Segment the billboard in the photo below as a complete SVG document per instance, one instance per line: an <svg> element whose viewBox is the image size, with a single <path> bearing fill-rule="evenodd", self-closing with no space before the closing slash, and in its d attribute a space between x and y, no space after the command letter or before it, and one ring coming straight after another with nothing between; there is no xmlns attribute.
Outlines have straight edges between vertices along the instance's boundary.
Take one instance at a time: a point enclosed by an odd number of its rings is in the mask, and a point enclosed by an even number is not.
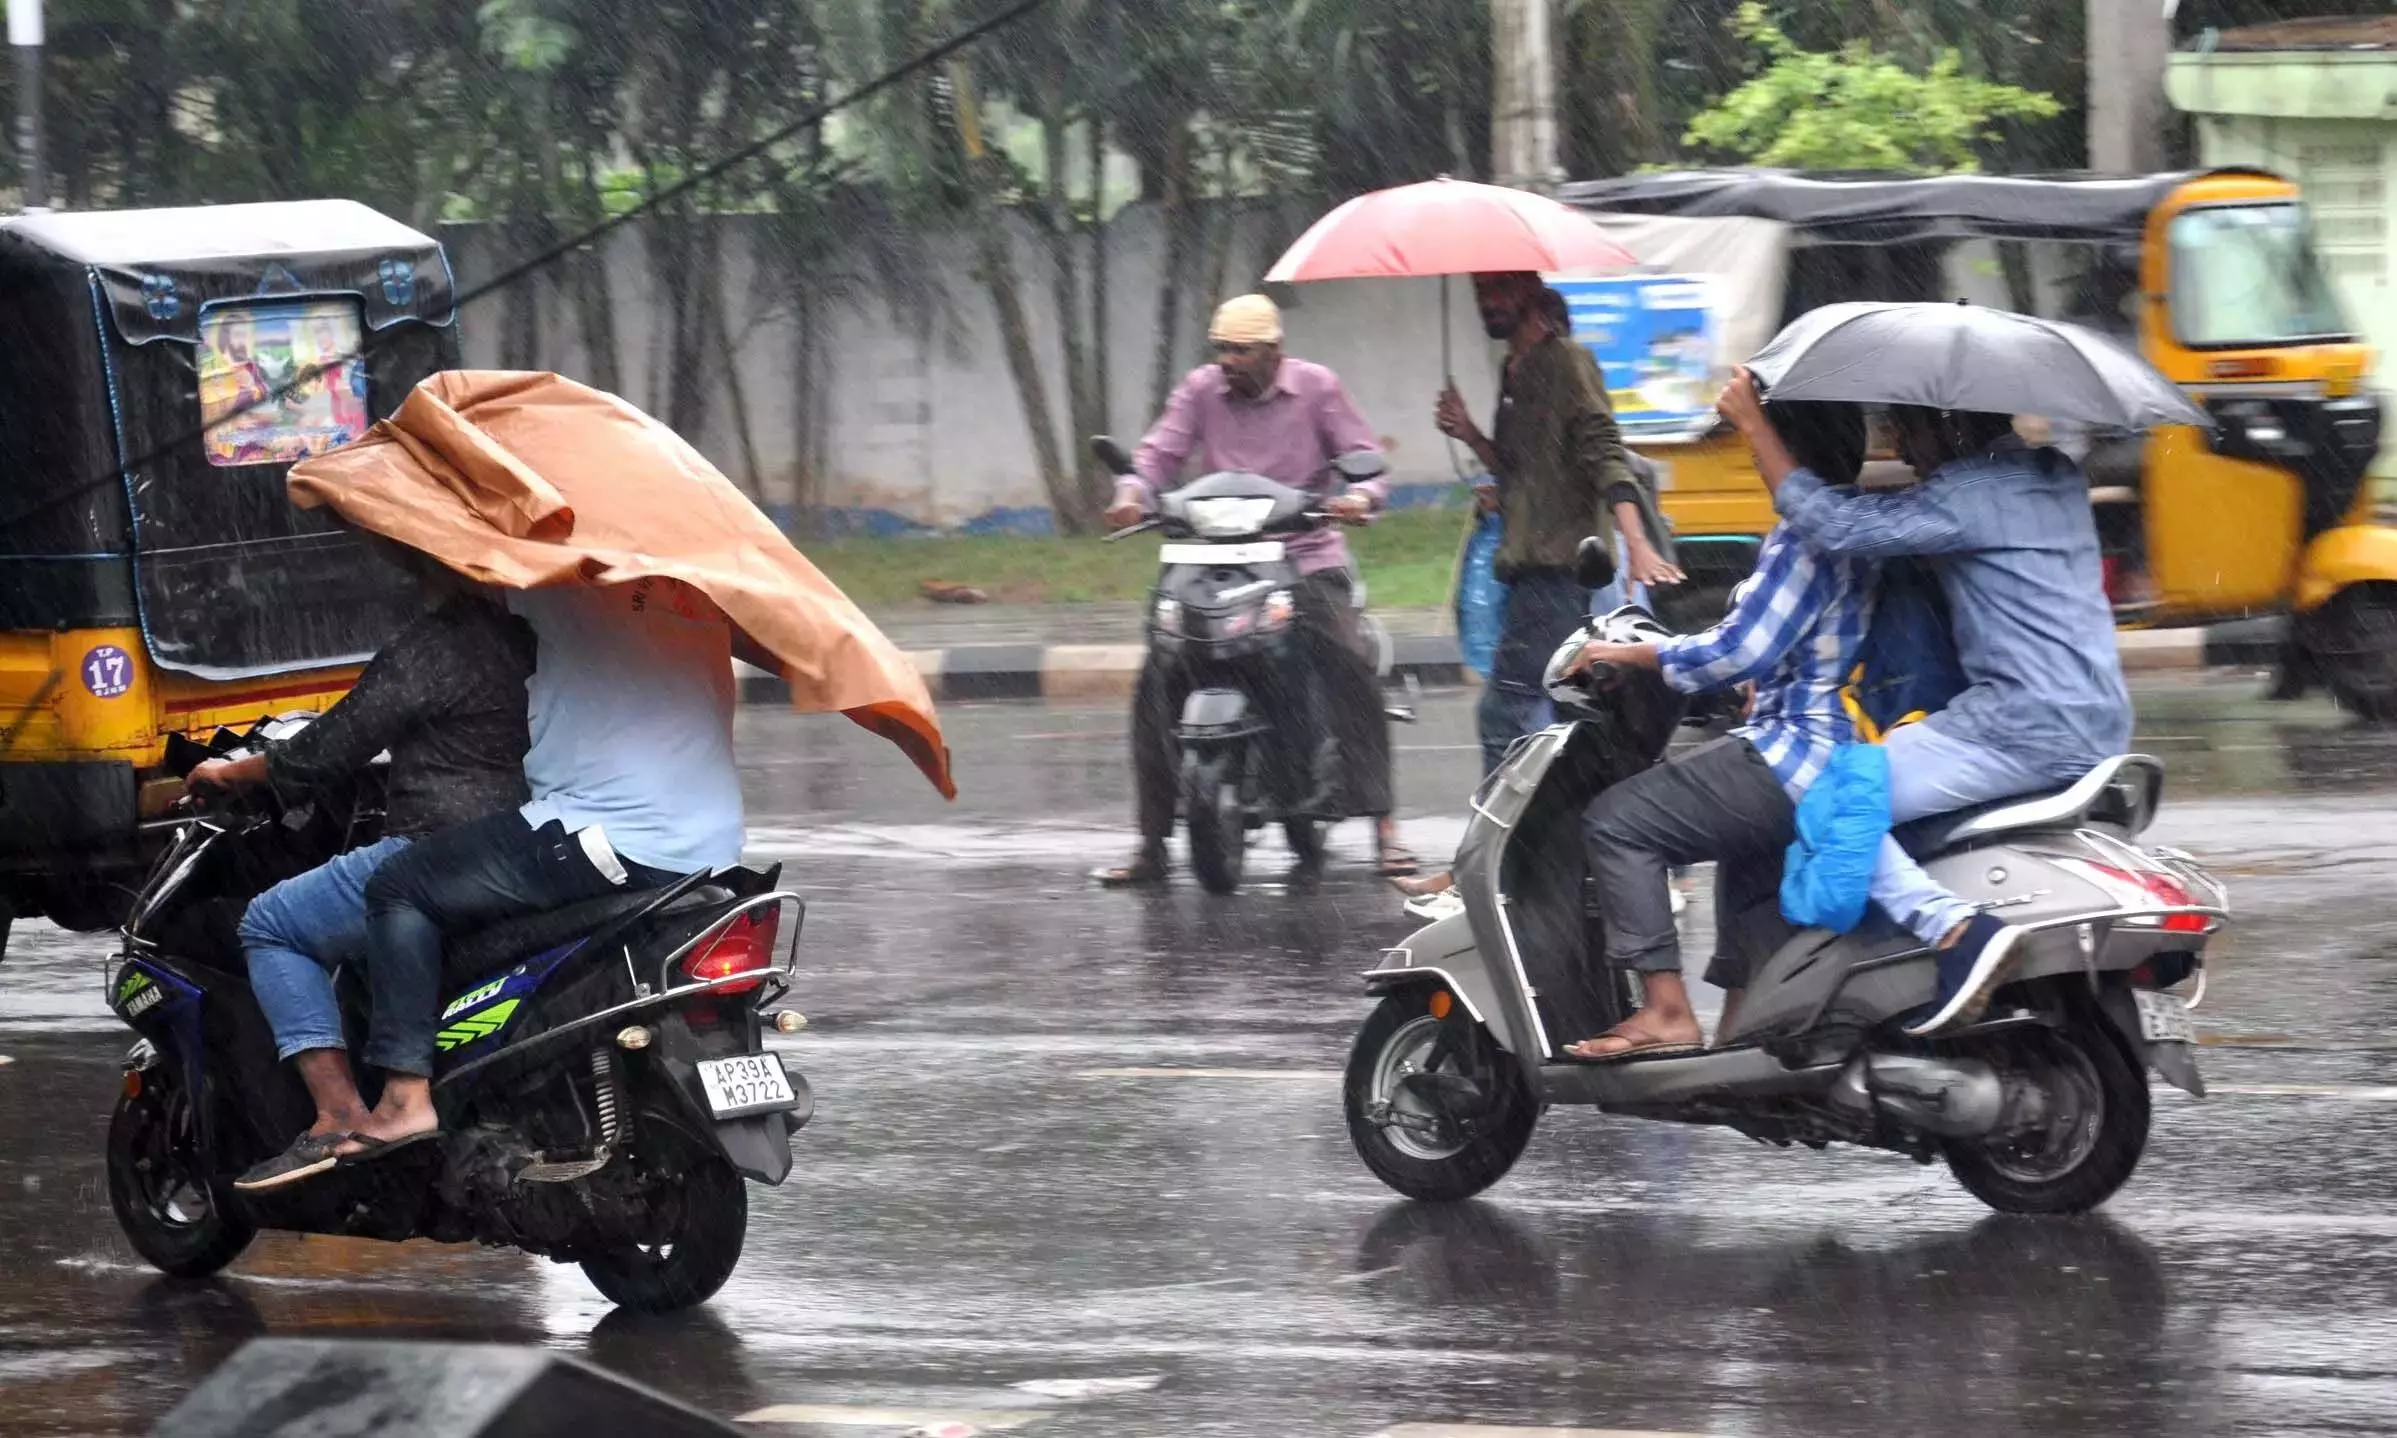
<svg viewBox="0 0 2397 1438"><path fill-rule="evenodd" d="M1630 433L1683 431L1711 426L1718 385L1714 371L1718 342L1711 278L1702 274L1550 280L1567 301L1574 339L1588 348L1603 370L1616 420Z"/></svg>

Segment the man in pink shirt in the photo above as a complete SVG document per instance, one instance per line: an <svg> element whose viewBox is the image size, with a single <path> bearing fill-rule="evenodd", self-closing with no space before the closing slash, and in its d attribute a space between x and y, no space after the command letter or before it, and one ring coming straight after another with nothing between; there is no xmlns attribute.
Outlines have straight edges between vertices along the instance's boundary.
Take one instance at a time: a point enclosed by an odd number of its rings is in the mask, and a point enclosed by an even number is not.
<svg viewBox="0 0 2397 1438"><path fill-rule="evenodd" d="M1134 456L1136 476L1121 480L1106 519L1118 527L1139 522L1163 491L1176 487L1194 453L1206 472L1249 472L1325 496L1324 510L1349 523L1362 523L1388 502L1382 479L1349 485L1331 466L1342 454L1379 449L1373 434L1331 369L1281 354L1278 310L1262 295L1242 295L1222 305L1209 328L1216 362L1188 373ZM1340 528L1329 526L1289 538L1286 550L1302 577L1295 596L1299 623L1310 644L1307 667L1317 678L1315 705L1322 739L1314 761L1315 794L1303 808L1308 812L1373 816L1381 871L1392 876L1414 873L1417 863L1399 841L1392 811L1389 735L1377 678L1358 638L1351 557ZM1176 677L1152 657L1138 680L1133 706L1132 737L1140 844L1130 863L1095 875L1108 885L1152 884L1166 877L1165 841L1172 828L1179 759L1172 731L1184 697Z"/></svg>

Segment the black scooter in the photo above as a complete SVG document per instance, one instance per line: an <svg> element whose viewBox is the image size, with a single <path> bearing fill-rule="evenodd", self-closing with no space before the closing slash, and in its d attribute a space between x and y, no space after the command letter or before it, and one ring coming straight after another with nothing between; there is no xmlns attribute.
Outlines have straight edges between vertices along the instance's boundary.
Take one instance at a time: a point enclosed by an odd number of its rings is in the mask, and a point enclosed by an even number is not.
<svg viewBox="0 0 2397 1438"><path fill-rule="evenodd" d="M442 1138L262 1194L237 1193L232 1178L284 1148L315 1111L297 1077L276 1058L273 1036L250 989L236 926L251 896L380 833L380 776L364 775L354 791L284 808L269 794L212 797L174 824L173 840L135 901L107 994L113 1010L141 1036L128 1054L106 1148L111 1207L133 1247L156 1268L180 1276L208 1275L233 1261L261 1227L392 1240L482 1241L576 1263L611 1301L652 1313L703 1303L729 1278L744 1248L747 1179L779 1185L791 1169L790 1137L813 1113L807 1082L762 1047L763 1030L797 1031L799 1014L760 1012L785 992L805 905L768 871L734 867L526 917L454 942L446 951L434 1092ZM365 986L346 968L335 981L353 1051L367 1023ZM214 745L182 744L169 763L182 771L257 737L220 733ZM789 944L777 944L785 909L793 911ZM370 1103L380 1080L360 1073Z"/></svg>
<svg viewBox="0 0 2397 1438"><path fill-rule="evenodd" d="M1295 626L1297 570L1283 540L1337 522L1316 507L1320 497L1256 474L1219 471L1162 495L1157 516L1109 536L1114 539L1161 530L1160 577L1150 596L1147 637L1152 650L1177 669L1188 691L1176 731L1182 757L1181 802L1195 875L1210 893L1232 894L1242 881L1248 831L1278 822L1301 866L1321 861L1323 815L1299 815L1317 763L1338 764L1325 735L1308 733L1302 703L1311 686ZM1340 457L1333 465L1346 480L1359 483L1386 472L1384 457L1368 450ZM1092 452L1119 477L1134 473L1131 457L1113 438L1094 438ZM1391 646L1377 638L1377 671L1388 672Z"/></svg>

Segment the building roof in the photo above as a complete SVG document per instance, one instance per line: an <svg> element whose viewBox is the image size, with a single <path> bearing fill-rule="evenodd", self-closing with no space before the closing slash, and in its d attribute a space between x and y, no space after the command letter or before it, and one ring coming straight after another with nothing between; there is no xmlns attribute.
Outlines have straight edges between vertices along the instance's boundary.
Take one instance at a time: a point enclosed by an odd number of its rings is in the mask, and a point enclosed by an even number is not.
<svg viewBox="0 0 2397 1438"><path fill-rule="evenodd" d="M2229 29L2212 33L2211 48L2220 52L2354 50L2397 49L2397 16L2355 16L2351 17L2318 17Z"/></svg>

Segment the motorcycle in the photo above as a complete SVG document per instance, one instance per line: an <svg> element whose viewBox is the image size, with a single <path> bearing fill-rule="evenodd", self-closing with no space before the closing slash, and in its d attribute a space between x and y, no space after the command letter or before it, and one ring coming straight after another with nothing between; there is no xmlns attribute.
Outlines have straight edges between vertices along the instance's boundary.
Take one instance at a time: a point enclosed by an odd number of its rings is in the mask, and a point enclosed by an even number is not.
<svg viewBox="0 0 2397 1438"><path fill-rule="evenodd" d="M251 991L236 928L250 897L379 833L380 770L361 776L353 791L286 805L267 792L204 795L184 812L131 909L106 997L139 1038L126 1056L105 1154L109 1197L121 1229L142 1258L170 1275L205 1276L234 1261L261 1228L392 1240L481 1241L576 1263L603 1295L624 1308L663 1313L707 1301L729 1277L742 1254L749 1180L778 1186L791 1170L790 1138L814 1111L807 1081L762 1046L764 1031L798 1032L801 1015L766 1010L787 991L805 903L777 886L778 871L736 867L690 874L661 889L620 893L506 922L447 945L433 1092L442 1136L369 1163L261 1193L236 1192L232 1179L284 1147L315 1115L302 1083L276 1056L273 1035ZM169 764L178 772L306 722L303 715L202 745L178 740ZM353 1052L368 1020L365 986L352 965L335 978ZM362 1071L363 1096L373 1103L380 1079Z"/></svg>
<svg viewBox="0 0 2397 1438"><path fill-rule="evenodd" d="M1653 673L1562 675L1586 638L1653 643L1667 634L1645 611L1627 607L1592 621L1555 653L1546 676L1562 722L1520 740L1477 791L1453 867L1465 911L1423 926L1365 977L1376 1002L1355 1040L1343 1081L1347 1129L1364 1164L1396 1192L1421 1200L1459 1200L1497 1183L1524 1150L1543 1111L1564 1104L1652 1120L1722 1126L1774 1145L1852 1143L1945 1163L1964 1188L1999 1212L2076 1213L2104 1203L2132 1174L2150 1134L2148 1070L2201 1097L2190 1011L2203 999L2205 951L2229 919L2227 889L2184 852L2137 842L2161 802L2162 765L2140 754L2113 757L2071 785L1902 825L1896 834L1941 884L2023 930L2015 965L1980 1021L1929 1039L1908 1038L1902 1026L1936 997L1935 953L1877 916L1850 934L1800 930L1764 962L1707 1052L1577 1063L1563 1046L1610 1029L1636 1009L1635 976L1602 964L1605 896L1589 891L1582 837L1584 810L1601 791L1657 763L1683 716L1684 704ZM1583 547L1582 574L1603 583L1612 563L1592 541Z"/></svg>
<svg viewBox="0 0 2397 1438"><path fill-rule="evenodd" d="M1176 731L1181 757L1181 804L1195 874L1210 893L1234 893L1242 881L1249 831L1277 823L1302 867L1321 861L1324 815L1300 815L1317 764L1338 765L1331 740L1305 721L1293 702L1311 688L1295 626L1297 573L1282 539L1334 522L1314 495L1255 474L1220 471L1162 495L1156 517L1116 532L1111 539L1162 530L1161 573L1149 601L1147 641L1188 686ZM1368 451L1342 456L1332 465L1347 482L1362 482L1387 471L1382 455ZM1360 612L1358 627L1375 650L1375 672L1386 682L1392 668L1393 646L1377 625ZM1119 477L1134 473L1131 456L1112 438L1093 439L1093 453ZM1388 717L1410 723L1411 706L1387 706ZM1354 587L1353 602L1362 610L1364 588Z"/></svg>

